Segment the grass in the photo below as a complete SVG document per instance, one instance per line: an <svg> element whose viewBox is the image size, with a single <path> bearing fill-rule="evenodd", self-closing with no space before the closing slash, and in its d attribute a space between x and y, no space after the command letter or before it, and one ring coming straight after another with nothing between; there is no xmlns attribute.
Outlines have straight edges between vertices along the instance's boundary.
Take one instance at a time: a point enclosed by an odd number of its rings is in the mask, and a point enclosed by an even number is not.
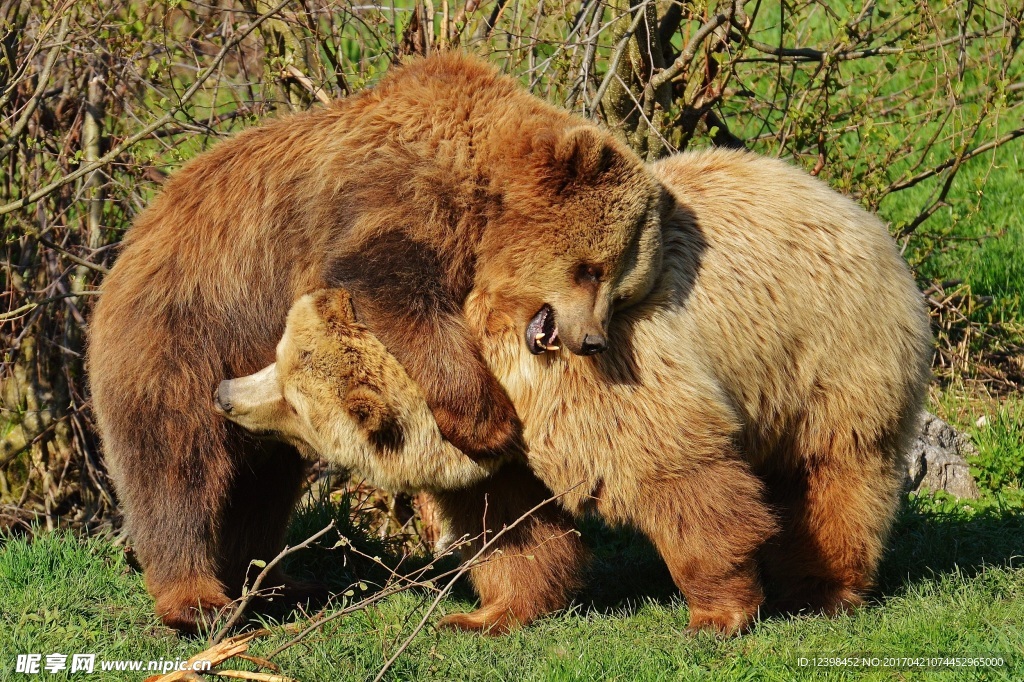
<svg viewBox="0 0 1024 682"><path fill-rule="evenodd" d="M932 675L946 679L1019 679L1024 673L1024 569L1018 565L1024 552L1024 518L1017 509L975 511L943 498L908 499L898 521L875 600L851 615L832 619L817 617L772 618L761 621L749 636L730 640L684 634L688 615L655 551L630 533L587 522L583 532L597 555L588 589L572 609L505 638L490 638L425 629L397 662L387 679L590 680L732 679L785 680L803 677L888 679ZM123 550L99 538L81 539L68 534L42 534L33 539L9 539L0 551L0 677L10 679L17 653L96 653L99 660L184 659L206 648L202 639L181 639L156 623L140 574L130 567ZM408 592L333 623L275 659L284 673L302 680L358 680L371 678L418 621L428 594ZM815 671L797 666L798 656L1003 656L1010 662L1002 668L939 671L830 669ZM327 549L313 549L293 561L293 572L322 572L332 555ZM297 540L331 511L320 507L300 513L295 526ZM470 596L464 592L442 603L442 613L473 607ZM280 632L254 646L254 655L265 654L289 637ZM104 673L103 679L143 679L140 673ZM343 569L333 580L349 581ZM51 674L48 679L76 679Z"/></svg>

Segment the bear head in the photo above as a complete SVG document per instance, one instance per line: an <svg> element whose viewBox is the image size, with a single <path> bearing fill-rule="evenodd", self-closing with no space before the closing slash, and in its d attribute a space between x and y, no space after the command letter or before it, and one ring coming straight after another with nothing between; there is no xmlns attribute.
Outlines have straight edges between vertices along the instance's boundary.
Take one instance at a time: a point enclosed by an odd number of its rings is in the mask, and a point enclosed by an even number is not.
<svg viewBox="0 0 1024 682"><path fill-rule="evenodd" d="M632 151L595 126L581 124L539 131L519 142L528 148L509 155L526 160L503 189L503 210L492 222L482 242L475 287L501 303L506 314L525 335L526 344L534 354L557 349L559 343L577 355L592 355L606 349L609 324L614 311L640 301L651 289L660 272L662 254L661 219L670 209L671 199Z"/></svg>
<svg viewBox="0 0 1024 682"><path fill-rule="evenodd" d="M345 288L323 289L297 299L288 313L285 331L276 349L276 362L250 376L222 381L214 394L214 411L255 434L289 443L310 460L320 457L375 485L394 492L465 487L490 475L505 460L477 463L443 440L421 390L375 336L357 321L351 298Z"/></svg>

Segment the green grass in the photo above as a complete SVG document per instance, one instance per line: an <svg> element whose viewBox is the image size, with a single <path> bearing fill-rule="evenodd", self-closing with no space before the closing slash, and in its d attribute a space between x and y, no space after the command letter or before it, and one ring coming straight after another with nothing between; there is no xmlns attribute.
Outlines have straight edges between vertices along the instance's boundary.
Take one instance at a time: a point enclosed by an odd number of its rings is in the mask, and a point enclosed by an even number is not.
<svg viewBox="0 0 1024 682"><path fill-rule="evenodd" d="M975 295L992 297L992 304L984 310L991 323L1024 322L1024 205L1019 200L1024 172L1024 143L1017 141L997 150L992 155L972 160L958 176L951 190L951 206L940 210L922 227L907 256L915 266L920 280L962 280ZM926 205L928 188L923 187L893 195L882 204L881 215L894 223L909 219Z"/></svg>
<svg viewBox="0 0 1024 682"><path fill-rule="evenodd" d="M817 617L763 619L749 636L730 640L684 634L688 613L657 556L647 544L627 532L610 530L594 522L584 523L584 535L597 554L589 586L573 608L505 638L491 638L425 629L396 663L387 679L416 680L487 679L499 680L686 679L787 680L814 674L797 666L797 656L1006 656L1010 662L1004 669L930 672L939 679L1019 679L1024 673L1024 569L1018 566L1024 550L1024 518L1018 509L977 512L947 500L926 498L907 501L897 525L874 600L851 615L832 619ZM0 677L11 680L17 653L96 653L98 659L183 659L205 648L202 639L181 639L156 623L140 574L130 567L122 550L100 539L81 539L65 534L41 534L32 541L10 538L0 551ZM417 622L430 595L406 592L360 613L337 620L275 659L285 673L302 680L357 680L371 678ZM918 677L922 673L832 668L823 679ZM317 548L293 561L294 572L321 572L330 551ZM294 531L297 538L323 521L323 507L299 515ZM469 594L462 593L442 603L440 614L473 607ZM254 645L255 655L265 654L289 637L281 632ZM143 679L140 673L106 673L104 679Z"/></svg>

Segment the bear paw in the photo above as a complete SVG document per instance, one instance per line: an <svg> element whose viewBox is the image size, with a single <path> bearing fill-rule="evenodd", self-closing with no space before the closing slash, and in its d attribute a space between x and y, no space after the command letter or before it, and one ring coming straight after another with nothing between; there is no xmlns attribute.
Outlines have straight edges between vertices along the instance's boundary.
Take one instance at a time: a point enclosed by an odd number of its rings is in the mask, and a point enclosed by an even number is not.
<svg viewBox="0 0 1024 682"><path fill-rule="evenodd" d="M438 624L438 628L445 628L471 632L478 632L485 635L494 636L506 634L521 627L523 625L507 606L491 606L479 609L470 613L452 614L441 619Z"/></svg>
<svg viewBox="0 0 1024 682"><path fill-rule="evenodd" d="M731 608L704 609L696 607L690 607L690 621L686 632L692 634L709 631L725 637L730 637L743 634L750 630L755 620L756 609Z"/></svg>
<svg viewBox="0 0 1024 682"><path fill-rule="evenodd" d="M164 625L185 634L195 634L208 631L223 613L225 609L232 601L223 594L211 594L201 597L191 594L179 593L158 597L156 603L156 611Z"/></svg>

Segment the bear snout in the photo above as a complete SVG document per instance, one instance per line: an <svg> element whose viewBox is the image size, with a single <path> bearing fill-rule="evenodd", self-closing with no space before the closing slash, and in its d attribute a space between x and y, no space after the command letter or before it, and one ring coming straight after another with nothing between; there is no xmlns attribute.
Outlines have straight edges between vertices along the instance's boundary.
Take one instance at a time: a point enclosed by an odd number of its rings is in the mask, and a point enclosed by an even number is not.
<svg viewBox="0 0 1024 682"><path fill-rule="evenodd" d="M215 390L213 396L213 403L216 411L226 415L231 413L234 407L230 398L230 381L225 380L220 382L219 386Z"/></svg>
<svg viewBox="0 0 1024 682"><path fill-rule="evenodd" d="M605 336L596 334L587 334L584 338L580 350L580 355L595 355L604 352L607 348L607 340Z"/></svg>

